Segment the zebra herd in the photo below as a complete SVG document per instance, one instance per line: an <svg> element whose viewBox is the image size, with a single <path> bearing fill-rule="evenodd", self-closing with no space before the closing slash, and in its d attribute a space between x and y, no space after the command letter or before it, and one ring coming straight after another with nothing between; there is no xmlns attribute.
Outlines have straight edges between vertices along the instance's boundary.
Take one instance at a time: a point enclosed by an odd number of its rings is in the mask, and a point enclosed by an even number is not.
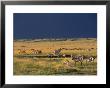
<svg viewBox="0 0 110 88"><path fill-rule="evenodd" d="M97 58L93 56L89 56L79 55L74 55L70 54L72 55L65 54L61 55L59 55L65 58L68 57L75 62L75 66L77 62L80 62L81 65L83 65L83 63L85 60L87 65L88 62L93 62L94 64L94 60ZM48 57L48 58L52 58L53 56L53 54L49 54ZM67 64L70 62L68 61L66 62L64 63ZM58 55L58 57L59 57L59 56Z"/></svg>
<svg viewBox="0 0 110 88"><path fill-rule="evenodd" d="M95 62L93 61L97 58L92 56L76 55L74 55L70 54L72 55L65 54L61 55L60 53L62 49L63 50L61 47L60 49L54 50L53 55L52 53L47 55L49 56L47 57L51 57L50 58L54 55L57 55L58 57L61 56L65 58L66 57L71 57L72 60L74 60L76 66L77 61L78 63L79 61L82 66L84 60L86 60L86 65L88 61L89 62ZM68 62L67 63L68 65Z"/></svg>
<svg viewBox="0 0 110 88"><path fill-rule="evenodd" d="M90 56L86 57L88 56L81 55L77 55L67 54L61 54L61 51L65 48L60 48L53 51L53 52L47 55L48 58L52 58L54 56L61 57L59 56L66 58L66 57L70 57L72 61L73 60L75 62L75 66L77 62L80 62L81 66L82 65L84 60L86 60L86 64L88 62L94 62L94 61L96 57ZM42 54L42 51L41 50L31 49L30 48L31 54ZM18 49L18 53L21 54L27 54L26 50ZM67 63L68 63L68 62L67 61Z"/></svg>
<svg viewBox="0 0 110 88"><path fill-rule="evenodd" d="M86 60L86 65L88 61L89 62L95 62L93 61L97 58L96 57L90 56L79 55L75 56L71 55L72 60L74 60L76 66L76 62L80 62L81 66L82 65L84 60Z"/></svg>
<svg viewBox="0 0 110 88"><path fill-rule="evenodd" d="M32 52L29 54L41 54L42 52L42 50L30 49L28 51ZM48 54L48 56L56 55L60 55L60 53L62 49L61 48L56 50L55 51L54 49L53 54ZM27 54L26 50L27 51L28 50L20 49L18 49L18 54Z"/></svg>

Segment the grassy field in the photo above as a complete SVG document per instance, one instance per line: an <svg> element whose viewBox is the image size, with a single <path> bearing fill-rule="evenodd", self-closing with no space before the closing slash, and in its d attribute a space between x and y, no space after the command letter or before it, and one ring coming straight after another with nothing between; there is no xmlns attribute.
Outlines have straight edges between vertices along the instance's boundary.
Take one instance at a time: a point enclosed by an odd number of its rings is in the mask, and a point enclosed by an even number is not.
<svg viewBox="0 0 110 88"><path fill-rule="evenodd" d="M61 54L71 54L78 55L93 56L97 57L97 40L94 38L81 38L79 39L75 39L57 40L23 40L18 40L14 41L14 75L96 75L97 73L97 60L96 58L94 62L90 62L86 63L85 59L82 66L79 61L78 63L77 61L76 66L71 58L62 58L43 58L31 57L33 58L27 57L30 55L33 56L35 55L32 52L31 54L31 49L35 49L40 50L43 52L40 54L36 54L41 56L46 55L51 53L55 50L61 48L67 48L63 50L62 49ZM18 49L21 49L27 51L24 57L20 57L18 56L22 56L25 54L19 54ZM68 64L65 64L65 62L68 62ZM25 56L27 55L28 55L26 58Z"/></svg>

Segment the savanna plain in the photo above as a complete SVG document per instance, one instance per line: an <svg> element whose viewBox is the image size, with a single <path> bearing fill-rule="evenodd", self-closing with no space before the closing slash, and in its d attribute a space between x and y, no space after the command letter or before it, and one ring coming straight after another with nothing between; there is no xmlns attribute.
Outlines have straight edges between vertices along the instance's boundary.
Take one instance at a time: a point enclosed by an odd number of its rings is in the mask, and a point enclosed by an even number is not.
<svg viewBox="0 0 110 88"><path fill-rule="evenodd" d="M14 54L13 70L13 74L16 75L97 75L97 39L95 38L75 38L71 39L29 39L14 40L14 46L13 44L14 50ZM83 56L83 58L80 62L79 58L76 60L74 60L74 56ZM94 58L93 62L92 59L90 62L89 58L92 57Z"/></svg>

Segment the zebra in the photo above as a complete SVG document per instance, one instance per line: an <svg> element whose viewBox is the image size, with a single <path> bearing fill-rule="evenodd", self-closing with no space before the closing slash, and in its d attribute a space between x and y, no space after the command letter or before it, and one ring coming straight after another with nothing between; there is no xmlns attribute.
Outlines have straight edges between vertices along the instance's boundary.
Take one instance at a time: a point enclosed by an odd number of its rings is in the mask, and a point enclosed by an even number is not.
<svg viewBox="0 0 110 88"><path fill-rule="evenodd" d="M95 57L91 56L86 59L86 63L89 62L93 62L94 64Z"/></svg>
<svg viewBox="0 0 110 88"><path fill-rule="evenodd" d="M65 58L66 58L66 54L61 55Z"/></svg>
<svg viewBox="0 0 110 88"><path fill-rule="evenodd" d="M72 59L73 60L74 60L76 66L76 62L80 62L82 66L84 58L82 55L75 56L71 55Z"/></svg>
<svg viewBox="0 0 110 88"><path fill-rule="evenodd" d="M51 54L46 55L49 57L47 58L51 58L55 55Z"/></svg>
<svg viewBox="0 0 110 88"><path fill-rule="evenodd" d="M71 54L63 54L62 57L66 58L67 57L71 57Z"/></svg>
<svg viewBox="0 0 110 88"><path fill-rule="evenodd" d="M60 48L61 49L54 50L54 53L53 51L54 55L55 55L59 56L62 49Z"/></svg>

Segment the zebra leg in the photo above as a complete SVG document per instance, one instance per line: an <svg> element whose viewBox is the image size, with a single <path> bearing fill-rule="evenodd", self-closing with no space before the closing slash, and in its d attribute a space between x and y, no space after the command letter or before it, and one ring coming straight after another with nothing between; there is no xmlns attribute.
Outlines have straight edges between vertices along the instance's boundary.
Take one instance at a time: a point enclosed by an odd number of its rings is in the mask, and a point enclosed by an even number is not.
<svg viewBox="0 0 110 88"><path fill-rule="evenodd" d="M75 67L76 65L76 60L75 62Z"/></svg>
<svg viewBox="0 0 110 88"><path fill-rule="evenodd" d="M87 64L87 59L86 61L86 66Z"/></svg>
<svg viewBox="0 0 110 88"><path fill-rule="evenodd" d="M81 62L81 67L82 65L82 60Z"/></svg>
<svg viewBox="0 0 110 88"><path fill-rule="evenodd" d="M94 64L94 59L93 62Z"/></svg>

